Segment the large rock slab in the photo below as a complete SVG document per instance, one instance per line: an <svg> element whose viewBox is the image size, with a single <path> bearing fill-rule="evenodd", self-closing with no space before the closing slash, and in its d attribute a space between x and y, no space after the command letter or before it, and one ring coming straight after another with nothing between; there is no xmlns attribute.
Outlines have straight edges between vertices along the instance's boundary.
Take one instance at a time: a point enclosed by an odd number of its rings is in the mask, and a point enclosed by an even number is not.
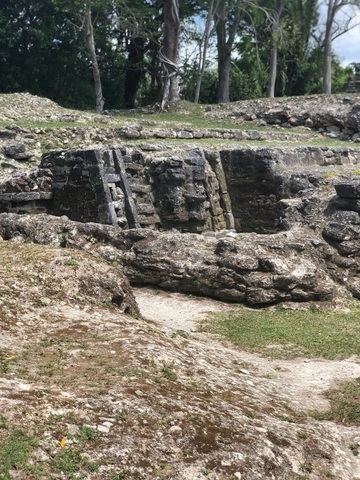
<svg viewBox="0 0 360 480"><path fill-rule="evenodd" d="M263 305L286 301L330 301L338 294L338 289L319 259L319 248L315 242L304 241L304 231L291 235L287 233L266 236L254 234L245 234L240 237L219 239L195 234L181 234L177 232L158 232L148 229L120 230L114 227L91 223L86 224L46 215L31 216L27 215L3 214L0 217L0 233L4 239L13 239L60 246L85 249L101 256L111 262L119 262L130 281L136 284L154 285L169 290L202 295L228 301L253 305Z"/></svg>

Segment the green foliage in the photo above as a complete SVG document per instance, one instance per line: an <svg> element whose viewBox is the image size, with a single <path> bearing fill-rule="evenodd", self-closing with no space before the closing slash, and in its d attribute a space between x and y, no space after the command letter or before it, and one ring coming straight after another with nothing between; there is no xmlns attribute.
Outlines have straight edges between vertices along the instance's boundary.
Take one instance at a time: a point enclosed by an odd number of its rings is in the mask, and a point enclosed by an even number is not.
<svg viewBox="0 0 360 480"><path fill-rule="evenodd" d="M97 436L98 436L96 430L93 429L93 428L86 426L82 426L80 429L79 435L77 437L78 441L82 441L83 442L88 441L92 441L96 440Z"/></svg>
<svg viewBox="0 0 360 480"><path fill-rule="evenodd" d="M3 0L0 9L0 92L7 93L22 91L49 98L64 106L92 109L94 105L94 88L91 64L85 42L83 26L84 0L43 0L39 2L24 0ZM159 100L162 80L159 63L159 50L163 27L162 3L155 0L92 0L92 12L96 48L105 100L105 109L119 109L151 104ZM311 32L318 19L318 0L292 0L286 3L281 19L281 35L277 37L279 45L276 96L290 96L320 92L323 63L323 51L310 43ZM243 10L233 49L230 76L230 101L264 96L268 79L268 66L272 42L271 23L263 10L236 2L230 2L224 27L228 37L239 5ZM205 19L210 3L180 0L180 11L184 37L194 43L201 41L202 33L198 19ZM184 100L193 101L198 73L199 57L195 55L191 61L187 58L180 72L181 95ZM217 71L209 65L203 78L199 102L208 104L217 102L218 80ZM340 91L351 73L350 67L343 69L335 58L333 66L333 92ZM274 1L262 0L261 7L273 9ZM229 46L223 45L223 54Z"/></svg>
<svg viewBox="0 0 360 480"><path fill-rule="evenodd" d="M65 106L71 106L77 108L92 108L94 104L94 91L91 65L86 47L83 28L84 1L78 0L45 0L38 2L4 0L3 5L0 9L0 92L9 93L19 91L25 91L50 98ZM95 41L102 78L104 95L106 100L105 108L122 108L132 97L135 103L137 93L146 74L154 78L157 74L157 55L161 26L161 12L157 3L144 0L122 1L101 1L93 0L92 7Z"/></svg>
<svg viewBox="0 0 360 480"><path fill-rule="evenodd" d="M254 68L249 72L244 72L236 68L232 68L230 72L230 101L235 101L256 98L260 98L263 94L263 90L261 86L261 76L260 71Z"/></svg>
<svg viewBox="0 0 360 480"><path fill-rule="evenodd" d="M332 92L335 93L342 92L346 83L349 81L354 74L353 68L351 66L343 67L340 65L339 60L335 58L332 65Z"/></svg>
<svg viewBox="0 0 360 480"><path fill-rule="evenodd" d="M194 101L194 95L196 86L198 71L198 63L190 64L188 63L183 65L180 80L181 96L183 100ZM199 103L211 104L216 103L217 93L217 74L215 70L205 70L202 81Z"/></svg>
<svg viewBox="0 0 360 480"><path fill-rule="evenodd" d="M322 85L318 82L321 80L323 60L321 50L310 44L311 31L317 20L317 0L307 0L300 2L293 0L286 3L284 10L280 18L280 34L276 38L278 45L278 60L277 65L276 96L291 96L317 92ZM240 57L236 64L241 72L249 77L249 84L253 86L255 91L265 94L268 78L269 59L273 40L271 28L271 22L263 11L254 9L250 14L254 25L249 24L242 30L240 39L236 45ZM273 8L274 1L263 1L262 7ZM245 88L245 98L251 98Z"/></svg>

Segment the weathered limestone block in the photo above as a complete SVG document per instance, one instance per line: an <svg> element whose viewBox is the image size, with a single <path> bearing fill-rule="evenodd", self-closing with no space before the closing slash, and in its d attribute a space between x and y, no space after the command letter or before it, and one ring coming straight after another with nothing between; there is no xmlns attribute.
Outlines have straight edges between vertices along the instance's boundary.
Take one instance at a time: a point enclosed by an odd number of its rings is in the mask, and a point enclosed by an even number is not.
<svg viewBox="0 0 360 480"><path fill-rule="evenodd" d="M121 136L123 136L126 138L139 138L141 134L141 129L137 129L130 127L126 127L122 128L120 132L119 132Z"/></svg>
<svg viewBox="0 0 360 480"><path fill-rule="evenodd" d="M347 211L351 211L355 212L360 213L360 199L352 198L346 198L336 197L332 202L332 206L337 209Z"/></svg>
<svg viewBox="0 0 360 480"><path fill-rule="evenodd" d="M339 253L344 256L351 256L358 255L360 252L360 242L358 241L348 241L346 240L339 243L337 248Z"/></svg>
<svg viewBox="0 0 360 480"><path fill-rule="evenodd" d="M347 241L360 238L360 225L351 225L342 223L330 222L325 225L323 232L324 236L328 238L337 242Z"/></svg>
<svg viewBox="0 0 360 480"><path fill-rule="evenodd" d="M183 130L181 130L176 132L177 138L184 139L190 139L194 138L193 133L189 131Z"/></svg>
<svg viewBox="0 0 360 480"><path fill-rule="evenodd" d="M16 136L17 135L16 131L7 129L0 129L0 140L7 139L14 139Z"/></svg>
<svg viewBox="0 0 360 480"><path fill-rule="evenodd" d="M212 228L212 217L214 213L215 206L218 201L217 187L213 173L207 164L202 152L195 150L187 152L181 157L168 157L156 158L148 163L147 170L153 190L155 208L159 216L163 229L176 228L183 231L192 231L199 232ZM213 210L209 211L212 205Z"/></svg>
<svg viewBox="0 0 360 480"><path fill-rule="evenodd" d="M335 245L340 255L347 257L354 257L360 255L360 179L350 181L346 181L336 184L335 188L338 196L330 202L330 206L333 212L323 229L323 236Z"/></svg>
<svg viewBox="0 0 360 480"><path fill-rule="evenodd" d="M3 148L4 154L10 157L14 157L17 154L21 154L25 152L25 144L21 142L17 142L12 144L4 146Z"/></svg>
<svg viewBox="0 0 360 480"><path fill-rule="evenodd" d="M338 196L338 197L343 198L351 198L360 199L360 179L357 179L353 180L349 180L340 182L336 184L335 185L335 189Z"/></svg>
<svg viewBox="0 0 360 480"><path fill-rule="evenodd" d="M25 144L21 142L17 142L12 144L4 146L3 149L3 153L8 157L18 161L24 161L28 160L34 156L34 154L26 150Z"/></svg>

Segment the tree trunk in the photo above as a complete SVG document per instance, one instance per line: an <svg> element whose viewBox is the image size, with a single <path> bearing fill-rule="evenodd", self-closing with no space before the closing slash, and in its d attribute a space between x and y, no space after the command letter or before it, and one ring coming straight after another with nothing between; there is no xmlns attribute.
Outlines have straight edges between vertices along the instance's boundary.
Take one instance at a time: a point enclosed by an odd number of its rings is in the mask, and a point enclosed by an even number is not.
<svg viewBox="0 0 360 480"><path fill-rule="evenodd" d="M332 73L332 48L331 31L326 30L324 45L324 57L323 80L323 87L322 91L326 94L331 94L332 83L331 79Z"/></svg>
<svg viewBox="0 0 360 480"><path fill-rule="evenodd" d="M218 77L219 81L218 88L218 103L228 103L230 100L230 77L231 57L231 53L226 50L224 52L224 56L218 60Z"/></svg>
<svg viewBox="0 0 360 480"><path fill-rule="evenodd" d="M85 9L85 18L84 25L85 29L86 43L90 56L92 64L94 83L95 87L96 103L96 111L101 113L103 111L104 103L104 97L103 99L100 71L97 59L94 37L92 21L91 16L91 0L86 0Z"/></svg>
<svg viewBox="0 0 360 480"><path fill-rule="evenodd" d="M270 57L269 72L269 81L267 89L267 95L265 95L269 98L274 98L275 96L275 88L277 73L277 62L278 46L276 41L275 40L272 46Z"/></svg>
<svg viewBox="0 0 360 480"><path fill-rule="evenodd" d="M218 18L216 26L217 41L218 57L218 97L217 99L219 103L226 103L230 101L229 87L230 79L231 51L228 47L226 40L226 24L224 18Z"/></svg>
<svg viewBox="0 0 360 480"><path fill-rule="evenodd" d="M269 71L269 80L267 90L267 98L274 98L275 94L275 89L277 73L277 66L278 50L280 31L280 18L283 10L285 6L285 2L281 1L279 3L275 2L275 8L274 15L272 21L272 44L270 56Z"/></svg>
<svg viewBox="0 0 360 480"><path fill-rule="evenodd" d="M235 39L243 13L240 8L237 8L229 23L226 5L224 5L221 9L216 12L216 29L217 39L218 61L218 103L225 103L230 101L230 77L231 53Z"/></svg>
<svg viewBox="0 0 360 480"><path fill-rule="evenodd" d="M214 0L211 0L211 4L210 4L206 20L203 38L203 42L200 46L200 55L198 76L196 86L194 98L194 102L197 103L199 102L199 99L202 81L206 65L207 53L209 42L211 30L211 24L213 20L214 16Z"/></svg>
<svg viewBox="0 0 360 480"><path fill-rule="evenodd" d="M161 105L161 111L167 102L172 101L179 100L180 96L177 78L178 71L177 60L180 30L179 7L178 0L163 0L164 18L164 32L163 45L160 51L160 60L162 65L163 75L163 91Z"/></svg>

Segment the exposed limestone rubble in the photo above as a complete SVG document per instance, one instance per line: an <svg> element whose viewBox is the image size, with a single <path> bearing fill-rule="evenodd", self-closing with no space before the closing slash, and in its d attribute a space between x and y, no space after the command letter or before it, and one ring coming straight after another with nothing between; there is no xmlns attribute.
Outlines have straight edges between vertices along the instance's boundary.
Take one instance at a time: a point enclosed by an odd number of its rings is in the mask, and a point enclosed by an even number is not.
<svg viewBox="0 0 360 480"><path fill-rule="evenodd" d="M286 127L304 126L316 130L327 137L360 141L360 94L337 94L335 95L314 95L298 97L251 100L232 103L209 108L207 115L219 118L231 118L240 121L251 121L260 122L260 125L275 125Z"/></svg>

